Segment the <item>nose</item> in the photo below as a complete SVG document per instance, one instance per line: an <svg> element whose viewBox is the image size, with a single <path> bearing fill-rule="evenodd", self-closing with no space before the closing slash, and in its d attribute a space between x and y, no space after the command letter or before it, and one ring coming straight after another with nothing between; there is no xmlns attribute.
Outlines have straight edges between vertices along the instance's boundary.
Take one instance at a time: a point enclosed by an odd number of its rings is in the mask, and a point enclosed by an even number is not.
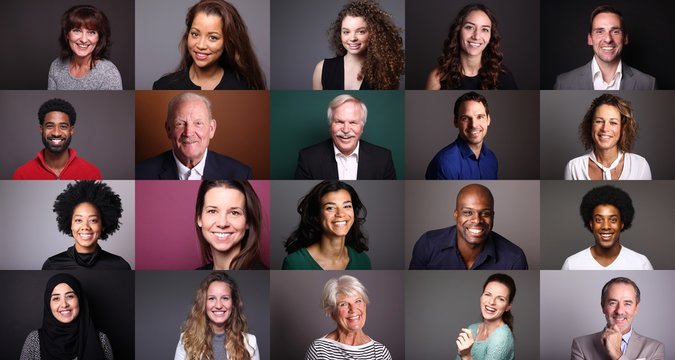
<svg viewBox="0 0 675 360"><path fill-rule="evenodd" d="M204 49L206 49L206 42L207 40L205 36L200 36L196 44L197 48L201 50Z"/></svg>
<svg viewBox="0 0 675 360"><path fill-rule="evenodd" d="M183 131L183 135L187 137L189 137L192 135L193 135L195 129L195 125L189 121L186 121L185 124Z"/></svg>
<svg viewBox="0 0 675 360"><path fill-rule="evenodd" d="M217 221L217 226L221 228L225 228L229 226L229 222L228 215L230 215L226 212L219 214Z"/></svg>
<svg viewBox="0 0 675 360"><path fill-rule="evenodd" d="M59 307L64 308L68 308L69 306L69 304L66 299L65 296L63 298L62 296Z"/></svg>

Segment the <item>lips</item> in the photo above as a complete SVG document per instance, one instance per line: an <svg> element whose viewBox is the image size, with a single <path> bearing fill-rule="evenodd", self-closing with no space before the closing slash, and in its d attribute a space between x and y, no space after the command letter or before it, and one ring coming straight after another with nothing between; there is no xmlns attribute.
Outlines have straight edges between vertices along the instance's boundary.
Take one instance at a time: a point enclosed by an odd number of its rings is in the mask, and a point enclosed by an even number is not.
<svg viewBox="0 0 675 360"><path fill-rule="evenodd" d="M93 233L78 233L80 239L85 241L92 240L93 238Z"/></svg>
<svg viewBox="0 0 675 360"><path fill-rule="evenodd" d="M212 232L212 233L216 238L220 240L224 240L230 237L233 233L231 232Z"/></svg>
<svg viewBox="0 0 675 360"><path fill-rule="evenodd" d="M203 61L207 59L209 55L210 54L199 52L194 52L194 56L195 60Z"/></svg>

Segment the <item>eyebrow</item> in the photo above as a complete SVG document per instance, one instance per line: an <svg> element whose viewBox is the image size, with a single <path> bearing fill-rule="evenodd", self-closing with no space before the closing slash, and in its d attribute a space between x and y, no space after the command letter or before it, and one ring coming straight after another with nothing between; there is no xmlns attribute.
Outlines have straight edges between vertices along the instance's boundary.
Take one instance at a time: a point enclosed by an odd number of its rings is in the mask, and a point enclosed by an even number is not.
<svg viewBox="0 0 675 360"><path fill-rule="evenodd" d="M58 296L62 295L61 293L53 293L52 292L51 297ZM67 291L64 295L73 294L75 294L76 295L74 291Z"/></svg>

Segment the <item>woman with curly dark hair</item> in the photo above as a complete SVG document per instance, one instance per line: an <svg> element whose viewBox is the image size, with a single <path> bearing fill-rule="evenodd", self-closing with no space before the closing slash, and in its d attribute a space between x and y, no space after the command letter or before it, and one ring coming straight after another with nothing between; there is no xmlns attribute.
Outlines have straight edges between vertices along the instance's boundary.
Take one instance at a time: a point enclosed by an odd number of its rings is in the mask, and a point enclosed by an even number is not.
<svg viewBox="0 0 675 360"><path fill-rule="evenodd" d="M223 0L201 0L190 8L186 16L186 28L179 45L182 59L176 71L162 77L153 84L153 89L160 90L225 90L248 89L265 89L265 79L248 35L248 30L241 16L234 6Z"/></svg>
<svg viewBox="0 0 675 360"><path fill-rule="evenodd" d="M104 240L119 229L120 225L119 220L123 211L120 197L106 184L99 181L84 180L69 184L66 188L57 198L52 209L57 215L57 223L59 231L74 238L75 244L65 251L48 258L43 265L42 270L88 269L121 270L131 270L130 265L121 257L105 251L98 244L99 239Z"/></svg>
<svg viewBox="0 0 675 360"><path fill-rule="evenodd" d="M200 360L204 359L231 360L259 360L260 357L255 335L247 333L248 329L247 321L244 312L244 307L239 288L236 282L224 272L211 272L201 283L196 292L192 307L183 326L181 336L176 349L174 360Z"/></svg>
<svg viewBox="0 0 675 360"><path fill-rule="evenodd" d="M483 4L470 4L461 9L451 26L443 47L443 53L438 59L438 65L428 76L426 90L453 89L482 90L491 89L518 89L513 76L502 63L503 57L500 43L501 37L497 24L497 20L493 12Z"/></svg>
<svg viewBox="0 0 675 360"><path fill-rule="evenodd" d="M261 208L260 201L251 184L245 180L207 180L202 182L198 191L195 214L195 224L201 252L203 265L197 270L228 270L251 269L268 269L261 260L259 248L261 229Z"/></svg>
<svg viewBox="0 0 675 360"><path fill-rule="evenodd" d="M401 31L394 23L390 15L381 9L374 0L353 0L344 6L331 26L328 31L331 47L335 52L336 57L320 61L315 68L312 81L312 89L317 90L337 90L398 89L401 75L404 69L404 55Z"/></svg>
<svg viewBox="0 0 675 360"><path fill-rule="evenodd" d="M284 245L288 255L284 258L282 269L329 270L356 270L371 269L370 259L364 251L368 251L367 238L362 229L366 219L367 212L365 207L361 202L354 188L345 182L325 180L318 184L305 196L300 201L297 210L301 217L300 223L286 241Z"/></svg>
<svg viewBox="0 0 675 360"><path fill-rule="evenodd" d="M649 164L644 157L630 152L638 135L638 125L633 114L630 102L613 94L603 94L593 100L579 126L579 138L585 149L591 152L568 161L564 174L564 179L569 180L651 180L651 172Z"/></svg>

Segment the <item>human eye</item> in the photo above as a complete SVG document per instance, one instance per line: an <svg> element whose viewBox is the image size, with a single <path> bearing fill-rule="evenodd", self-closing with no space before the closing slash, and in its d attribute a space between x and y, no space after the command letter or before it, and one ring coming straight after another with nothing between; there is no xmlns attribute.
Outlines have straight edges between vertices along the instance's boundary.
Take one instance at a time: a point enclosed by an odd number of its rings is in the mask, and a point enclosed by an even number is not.
<svg viewBox="0 0 675 360"><path fill-rule="evenodd" d="M490 33L490 28L485 27L481 29L483 30L482 31L485 33Z"/></svg>
<svg viewBox="0 0 675 360"><path fill-rule="evenodd" d="M212 35L210 37L209 35L209 40L212 41L218 41L220 38L218 36Z"/></svg>
<svg viewBox="0 0 675 360"><path fill-rule="evenodd" d="M336 207L334 206L336 205L326 205L324 208L325 211L334 211Z"/></svg>
<svg viewBox="0 0 675 360"><path fill-rule="evenodd" d="M493 213L489 210L485 210L480 213L481 217L490 217L492 214Z"/></svg>
<svg viewBox="0 0 675 360"><path fill-rule="evenodd" d="M231 215L236 216L237 216L237 217L242 215L242 212L238 210L231 210L230 213Z"/></svg>
<svg viewBox="0 0 675 360"><path fill-rule="evenodd" d="M465 26L464 24L464 29L467 30L471 31L472 30L474 29L473 25L467 24Z"/></svg>
<svg viewBox="0 0 675 360"><path fill-rule="evenodd" d="M66 296L66 300L67 299L71 300L76 298L76 295L71 293L72 294L67 294Z"/></svg>
<svg viewBox="0 0 675 360"><path fill-rule="evenodd" d="M79 218L75 218L74 220L73 218L73 222L77 224L81 223L83 221Z"/></svg>
<svg viewBox="0 0 675 360"><path fill-rule="evenodd" d="M469 210L463 210L462 213L462 215L468 217L473 215L474 213L473 211Z"/></svg>
<svg viewBox="0 0 675 360"><path fill-rule="evenodd" d="M87 34L88 33L90 35L96 35L99 33L95 30L88 30Z"/></svg>
<svg viewBox="0 0 675 360"><path fill-rule="evenodd" d="M195 38L197 38L199 34L195 31L192 31L189 33L190 37Z"/></svg>
<svg viewBox="0 0 675 360"><path fill-rule="evenodd" d="M79 28L75 28L71 29L71 32L78 33L82 32L81 31L81 29Z"/></svg>
<svg viewBox="0 0 675 360"><path fill-rule="evenodd" d="M595 29L594 31L593 29L593 34L597 36L600 36L604 35L605 32L604 29Z"/></svg>
<svg viewBox="0 0 675 360"><path fill-rule="evenodd" d="M613 29L611 32L612 35L618 36L622 34L622 30L620 29Z"/></svg>
<svg viewBox="0 0 675 360"><path fill-rule="evenodd" d="M99 220L98 218L92 218L94 219L90 219L90 222L94 224L96 224L100 221Z"/></svg>
<svg viewBox="0 0 675 360"><path fill-rule="evenodd" d="M59 127L61 128L59 129L66 130L70 127L69 126L68 124L61 124Z"/></svg>

